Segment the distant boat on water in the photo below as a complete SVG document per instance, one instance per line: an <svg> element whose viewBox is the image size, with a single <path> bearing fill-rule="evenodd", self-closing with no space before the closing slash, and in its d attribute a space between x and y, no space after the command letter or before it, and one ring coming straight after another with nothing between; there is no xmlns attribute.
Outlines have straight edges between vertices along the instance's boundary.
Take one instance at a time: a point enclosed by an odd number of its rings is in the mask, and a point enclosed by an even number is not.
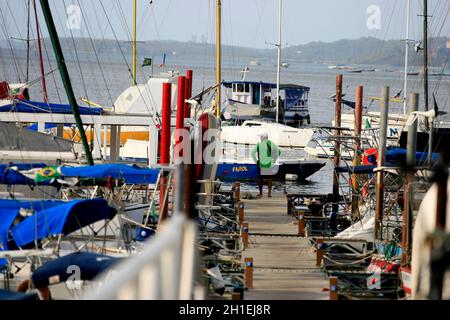
<svg viewBox="0 0 450 320"><path fill-rule="evenodd" d="M261 62L260 61L256 59L252 59L249 64L252 66L260 66L261 64Z"/></svg>
<svg viewBox="0 0 450 320"><path fill-rule="evenodd" d="M345 70L351 70L354 68L350 66L340 65L330 65L329 64L328 69Z"/></svg>

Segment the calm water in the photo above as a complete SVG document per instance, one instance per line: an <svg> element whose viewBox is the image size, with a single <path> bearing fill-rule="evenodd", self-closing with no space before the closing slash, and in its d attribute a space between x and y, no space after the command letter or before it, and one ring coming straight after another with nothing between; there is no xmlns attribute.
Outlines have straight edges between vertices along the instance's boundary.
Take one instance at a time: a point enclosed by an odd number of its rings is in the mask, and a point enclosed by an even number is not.
<svg viewBox="0 0 450 320"><path fill-rule="evenodd" d="M78 98L87 97L92 101L109 107L124 89L131 85L131 77L126 63L111 62L106 58L102 58L100 65L93 55L92 58L81 62L68 62L68 67L75 93ZM337 70L329 69L323 64L306 64L287 60L290 64L289 68L282 68L282 82L300 84L311 87L310 93L309 108L313 124L329 124L334 116L334 103L327 98L335 92L335 77ZM356 86L360 85L364 86L364 106L371 110L378 110L378 103L371 103L370 98L380 95L382 86L390 86L392 97L403 88L403 81L401 68L389 68L394 72L367 72L352 74L341 71L344 76L343 91L349 100L353 99ZM194 81L193 86L194 94L214 83L215 76L213 61L204 61L202 57L197 57L178 55L169 57L167 67L163 70L155 65L153 70L156 77L161 71L177 70L184 74L186 69L190 68L194 70ZM316 192L331 192L332 167L330 162L328 165L309 179L309 183L300 186L286 185L280 185L275 188L281 191L285 188L289 190ZM430 77L430 92L435 92L438 103L441 110L450 110L450 77ZM250 57L224 58L222 76L223 80L233 80L241 78L240 70L249 63ZM261 66L250 66L251 71L246 76L247 80L275 82L276 78L276 69L271 61L263 61ZM55 103L66 102L65 93L57 71L47 76L47 83L50 101ZM6 56L5 49L0 49L0 80L18 82L17 72L12 60ZM30 67L30 81L37 80L30 88L31 97L35 100L41 100L41 86L39 80L39 71L37 58L33 58ZM422 92L422 80L417 77L410 77L408 91ZM152 75L152 68L139 69L139 83ZM391 104L390 111L394 113L401 112L401 104ZM19 67L22 81L25 77L25 64L22 60ZM56 69L56 63L53 62L45 66L47 72ZM287 151L294 158L304 156L302 152ZM255 190L255 186L247 186L248 190Z"/></svg>

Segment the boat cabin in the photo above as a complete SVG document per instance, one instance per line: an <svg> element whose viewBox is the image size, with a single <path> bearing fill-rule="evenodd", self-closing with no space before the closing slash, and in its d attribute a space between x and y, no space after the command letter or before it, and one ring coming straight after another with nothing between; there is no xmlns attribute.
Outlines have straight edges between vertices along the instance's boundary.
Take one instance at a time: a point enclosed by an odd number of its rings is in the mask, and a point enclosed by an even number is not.
<svg viewBox="0 0 450 320"><path fill-rule="evenodd" d="M238 103L243 104L260 106L262 111L261 115L265 118L271 119L275 117L276 107L276 83L244 81L234 81L232 82L224 82L223 84L229 104ZM290 125L297 126L310 123L310 119L308 107L309 91L309 87L293 84L280 84L280 97L281 104L280 117L280 122Z"/></svg>

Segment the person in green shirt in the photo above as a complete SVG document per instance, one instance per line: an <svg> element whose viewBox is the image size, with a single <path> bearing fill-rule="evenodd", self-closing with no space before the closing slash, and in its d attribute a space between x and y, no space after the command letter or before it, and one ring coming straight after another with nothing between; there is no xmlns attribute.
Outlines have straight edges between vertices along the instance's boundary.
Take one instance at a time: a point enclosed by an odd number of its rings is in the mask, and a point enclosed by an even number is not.
<svg viewBox="0 0 450 320"><path fill-rule="evenodd" d="M251 154L254 162L258 164L259 172L258 187L259 185L259 193L258 197L263 197L263 190L264 180L267 180L268 188L268 197L271 197L272 189L272 183L273 177L277 172L278 168L275 164L281 154L281 152L277 145L268 139L268 133L261 133L260 138L261 140L252 151Z"/></svg>

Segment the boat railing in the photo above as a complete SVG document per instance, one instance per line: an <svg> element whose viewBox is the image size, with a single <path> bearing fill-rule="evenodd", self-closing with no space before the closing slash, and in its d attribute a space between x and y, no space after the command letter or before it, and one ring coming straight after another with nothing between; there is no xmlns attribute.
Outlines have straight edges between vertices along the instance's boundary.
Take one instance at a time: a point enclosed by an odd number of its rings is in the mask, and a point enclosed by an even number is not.
<svg viewBox="0 0 450 320"><path fill-rule="evenodd" d="M83 299L88 300L195 300L204 299L204 288L200 285L198 273L199 268L196 243L197 229L195 222L188 219L180 213L175 215L160 227L155 237L149 240L142 251L120 263L112 272L105 274L95 281L101 284L97 288L86 293Z"/></svg>

